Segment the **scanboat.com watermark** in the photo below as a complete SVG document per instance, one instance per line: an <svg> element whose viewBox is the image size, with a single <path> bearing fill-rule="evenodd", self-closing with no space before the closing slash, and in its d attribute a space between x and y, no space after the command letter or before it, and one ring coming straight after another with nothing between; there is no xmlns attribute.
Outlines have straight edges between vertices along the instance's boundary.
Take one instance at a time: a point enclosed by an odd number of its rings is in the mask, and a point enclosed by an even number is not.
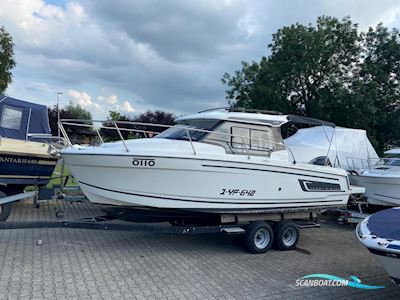
<svg viewBox="0 0 400 300"><path fill-rule="evenodd" d="M362 284L360 279L355 276L350 276L350 280L327 274L312 274L310 275L304 276L296 280L295 285L297 287L349 287L361 289L381 289L386 287L384 286L377 286Z"/></svg>

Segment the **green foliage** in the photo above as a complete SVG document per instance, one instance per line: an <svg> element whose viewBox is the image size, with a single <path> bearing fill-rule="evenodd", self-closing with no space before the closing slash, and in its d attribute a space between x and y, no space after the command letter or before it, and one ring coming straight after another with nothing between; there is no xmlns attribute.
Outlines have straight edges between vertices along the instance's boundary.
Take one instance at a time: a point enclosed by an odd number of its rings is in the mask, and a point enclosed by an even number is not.
<svg viewBox="0 0 400 300"><path fill-rule="evenodd" d="M70 103L63 109L65 112L65 114L70 115L72 119L78 119L87 120L91 120L92 118L91 113L83 108L77 104Z"/></svg>
<svg viewBox="0 0 400 300"><path fill-rule="evenodd" d="M4 93L8 86L12 81L12 76L11 69L15 67L16 63L14 57L14 51L13 49L14 45L12 37L4 28L5 27L0 27L0 94L4 94Z"/></svg>
<svg viewBox="0 0 400 300"><path fill-rule="evenodd" d="M284 113L296 113L331 121L341 126L366 129L375 146L381 151L400 142L400 88L398 79L400 75L400 36L397 30L389 30L380 24L364 33L358 31L357 25L348 18L340 19L323 16L318 18L315 26L296 24L279 29L272 37L272 43L268 46L272 53L267 57L262 57L260 62L242 63L242 68L231 75L226 73L221 80L227 87L226 96L232 106L259 109L278 110Z"/></svg>
<svg viewBox="0 0 400 300"><path fill-rule="evenodd" d="M133 118L131 118L116 111L109 111L108 121L122 121L121 123L117 123L118 127L124 129L133 129L138 130L134 132L132 131L121 130L121 133L124 139L136 138L145 136L145 134L140 132L146 132L146 136L149 137L153 135L166 129L165 127L154 126L150 125L142 125L124 124L123 121L127 121L133 122L144 123L158 124L171 125L175 124L174 120L175 116L171 113L158 110L154 111L149 110L145 112L140 114ZM113 129L108 129L102 128L100 132L103 137L104 141L116 141L121 139L117 131ZM115 127L114 122L106 122L102 125L109 127Z"/></svg>
<svg viewBox="0 0 400 300"><path fill-rule="evenodd" d="M109 117L106 119L113 121L129 121L129 118L116 111L109 111Z"/></svg>
<svg viewBox="0 0 400 300"><path fill-rule="evenodd" d="M60 106L60 119L72 119L93 120L90 112L84 109L77 104L75 105L71 103L62 109ZM49 122L52 134L52 135L56 136L58 131L58 127L57 122L58 122L57 109L57 105L52 106L54 107L49 107L48 110ZM81 134L87 133L91 134L92 133L90 128L87 128L75 126L65 126L68 132L73 134L79 133L83 133Z"/></svg>

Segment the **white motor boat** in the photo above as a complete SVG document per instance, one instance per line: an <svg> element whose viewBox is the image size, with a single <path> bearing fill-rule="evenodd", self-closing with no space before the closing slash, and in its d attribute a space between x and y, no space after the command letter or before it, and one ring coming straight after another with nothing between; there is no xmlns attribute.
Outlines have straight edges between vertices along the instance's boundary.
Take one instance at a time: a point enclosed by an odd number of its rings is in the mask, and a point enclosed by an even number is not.
<svg viewBox="0 0 400 300"><path fill-rule="evenodd" d="M358 238L378 260L382 265L385 270L395 282L400 283L400 208L391 208L376 213L366 218L360 223L357 225L356 234Z"/></svg>
<svg viewBox="0 0 400 300"><path fill-rule="evenodd" d="M351 172L350 179L353 184L365 187L366 191L365 196L369 204L385 206L400 206L400 149L391 149L393 150L386 151L384 157L379 160L367 168Z"/></svg>
<svg viewBox="0 0 400 300"><path fill-rule="evenodd" d="M150 208L170 211L203 212L211 213L266 210L280 208L317 207L336 207L346 205L351 194L364 192L363 188L351 186L346 171L338 168L296 162L289 149L285 150L280 129L281 125L290 122L298 122L335 127L332 123L290 115L277 115L261 113L234 112L223 110L211 110L179 118L176 125L159 134L153 138L124 140L88 147L71 146L62 150L61 154L79 185L90 201L94 203L123 208ZM63 125L73 126L72 120L66 120L60 123L61 130L67 138ZM121 137L122 125L128 122L116 122L112 128L116 129ZM130 123L129 127L150 124Z"/></svg>

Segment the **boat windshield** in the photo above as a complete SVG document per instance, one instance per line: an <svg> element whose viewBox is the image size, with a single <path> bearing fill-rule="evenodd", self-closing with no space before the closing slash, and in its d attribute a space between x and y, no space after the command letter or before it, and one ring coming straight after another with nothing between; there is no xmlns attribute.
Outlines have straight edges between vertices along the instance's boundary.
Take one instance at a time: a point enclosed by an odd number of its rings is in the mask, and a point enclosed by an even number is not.
<svg viewBox="0 0 400 300"><path fill-rule="evenodd" d="M400 159L398 158L383 158L375 165L384 166L394 166L399 167L400 165Z"/></svg>
<svg viewBox="0 0 400 300"><path fill-rule="evenodd" d="M215 126L221 121L217 120L195 120L187 121L186 119L185 124L177 124L177 126L172 127L158 134L155 138L162 138L180 140L188 140L188 133L190 134L190 138L194 141L197 141L207 134L207 132L203 132L189 129L197 129L211 131L215 128Z"/></svg>

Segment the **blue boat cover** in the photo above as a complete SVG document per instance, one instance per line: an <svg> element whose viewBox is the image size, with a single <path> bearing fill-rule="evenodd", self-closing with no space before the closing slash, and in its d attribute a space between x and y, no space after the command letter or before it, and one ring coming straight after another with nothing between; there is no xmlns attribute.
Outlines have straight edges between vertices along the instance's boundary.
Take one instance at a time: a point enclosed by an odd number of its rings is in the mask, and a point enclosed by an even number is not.
<svg viewBox="0 0 400 300"><path fill-rule="evenodd" d="M47 107L46 106L24 101L1 95L0 96L0 136L24 140L29 140L29 134L51 134L49 123Z"/></svg>
<svg viewBox="0 0 400 300"><path fill-rule="evenodd" d="M376 235L377 237L396 240L400 240L400 209L393 208L387 209L376 213L371 216L368 221L368 228L372 234Z"/></svg>

